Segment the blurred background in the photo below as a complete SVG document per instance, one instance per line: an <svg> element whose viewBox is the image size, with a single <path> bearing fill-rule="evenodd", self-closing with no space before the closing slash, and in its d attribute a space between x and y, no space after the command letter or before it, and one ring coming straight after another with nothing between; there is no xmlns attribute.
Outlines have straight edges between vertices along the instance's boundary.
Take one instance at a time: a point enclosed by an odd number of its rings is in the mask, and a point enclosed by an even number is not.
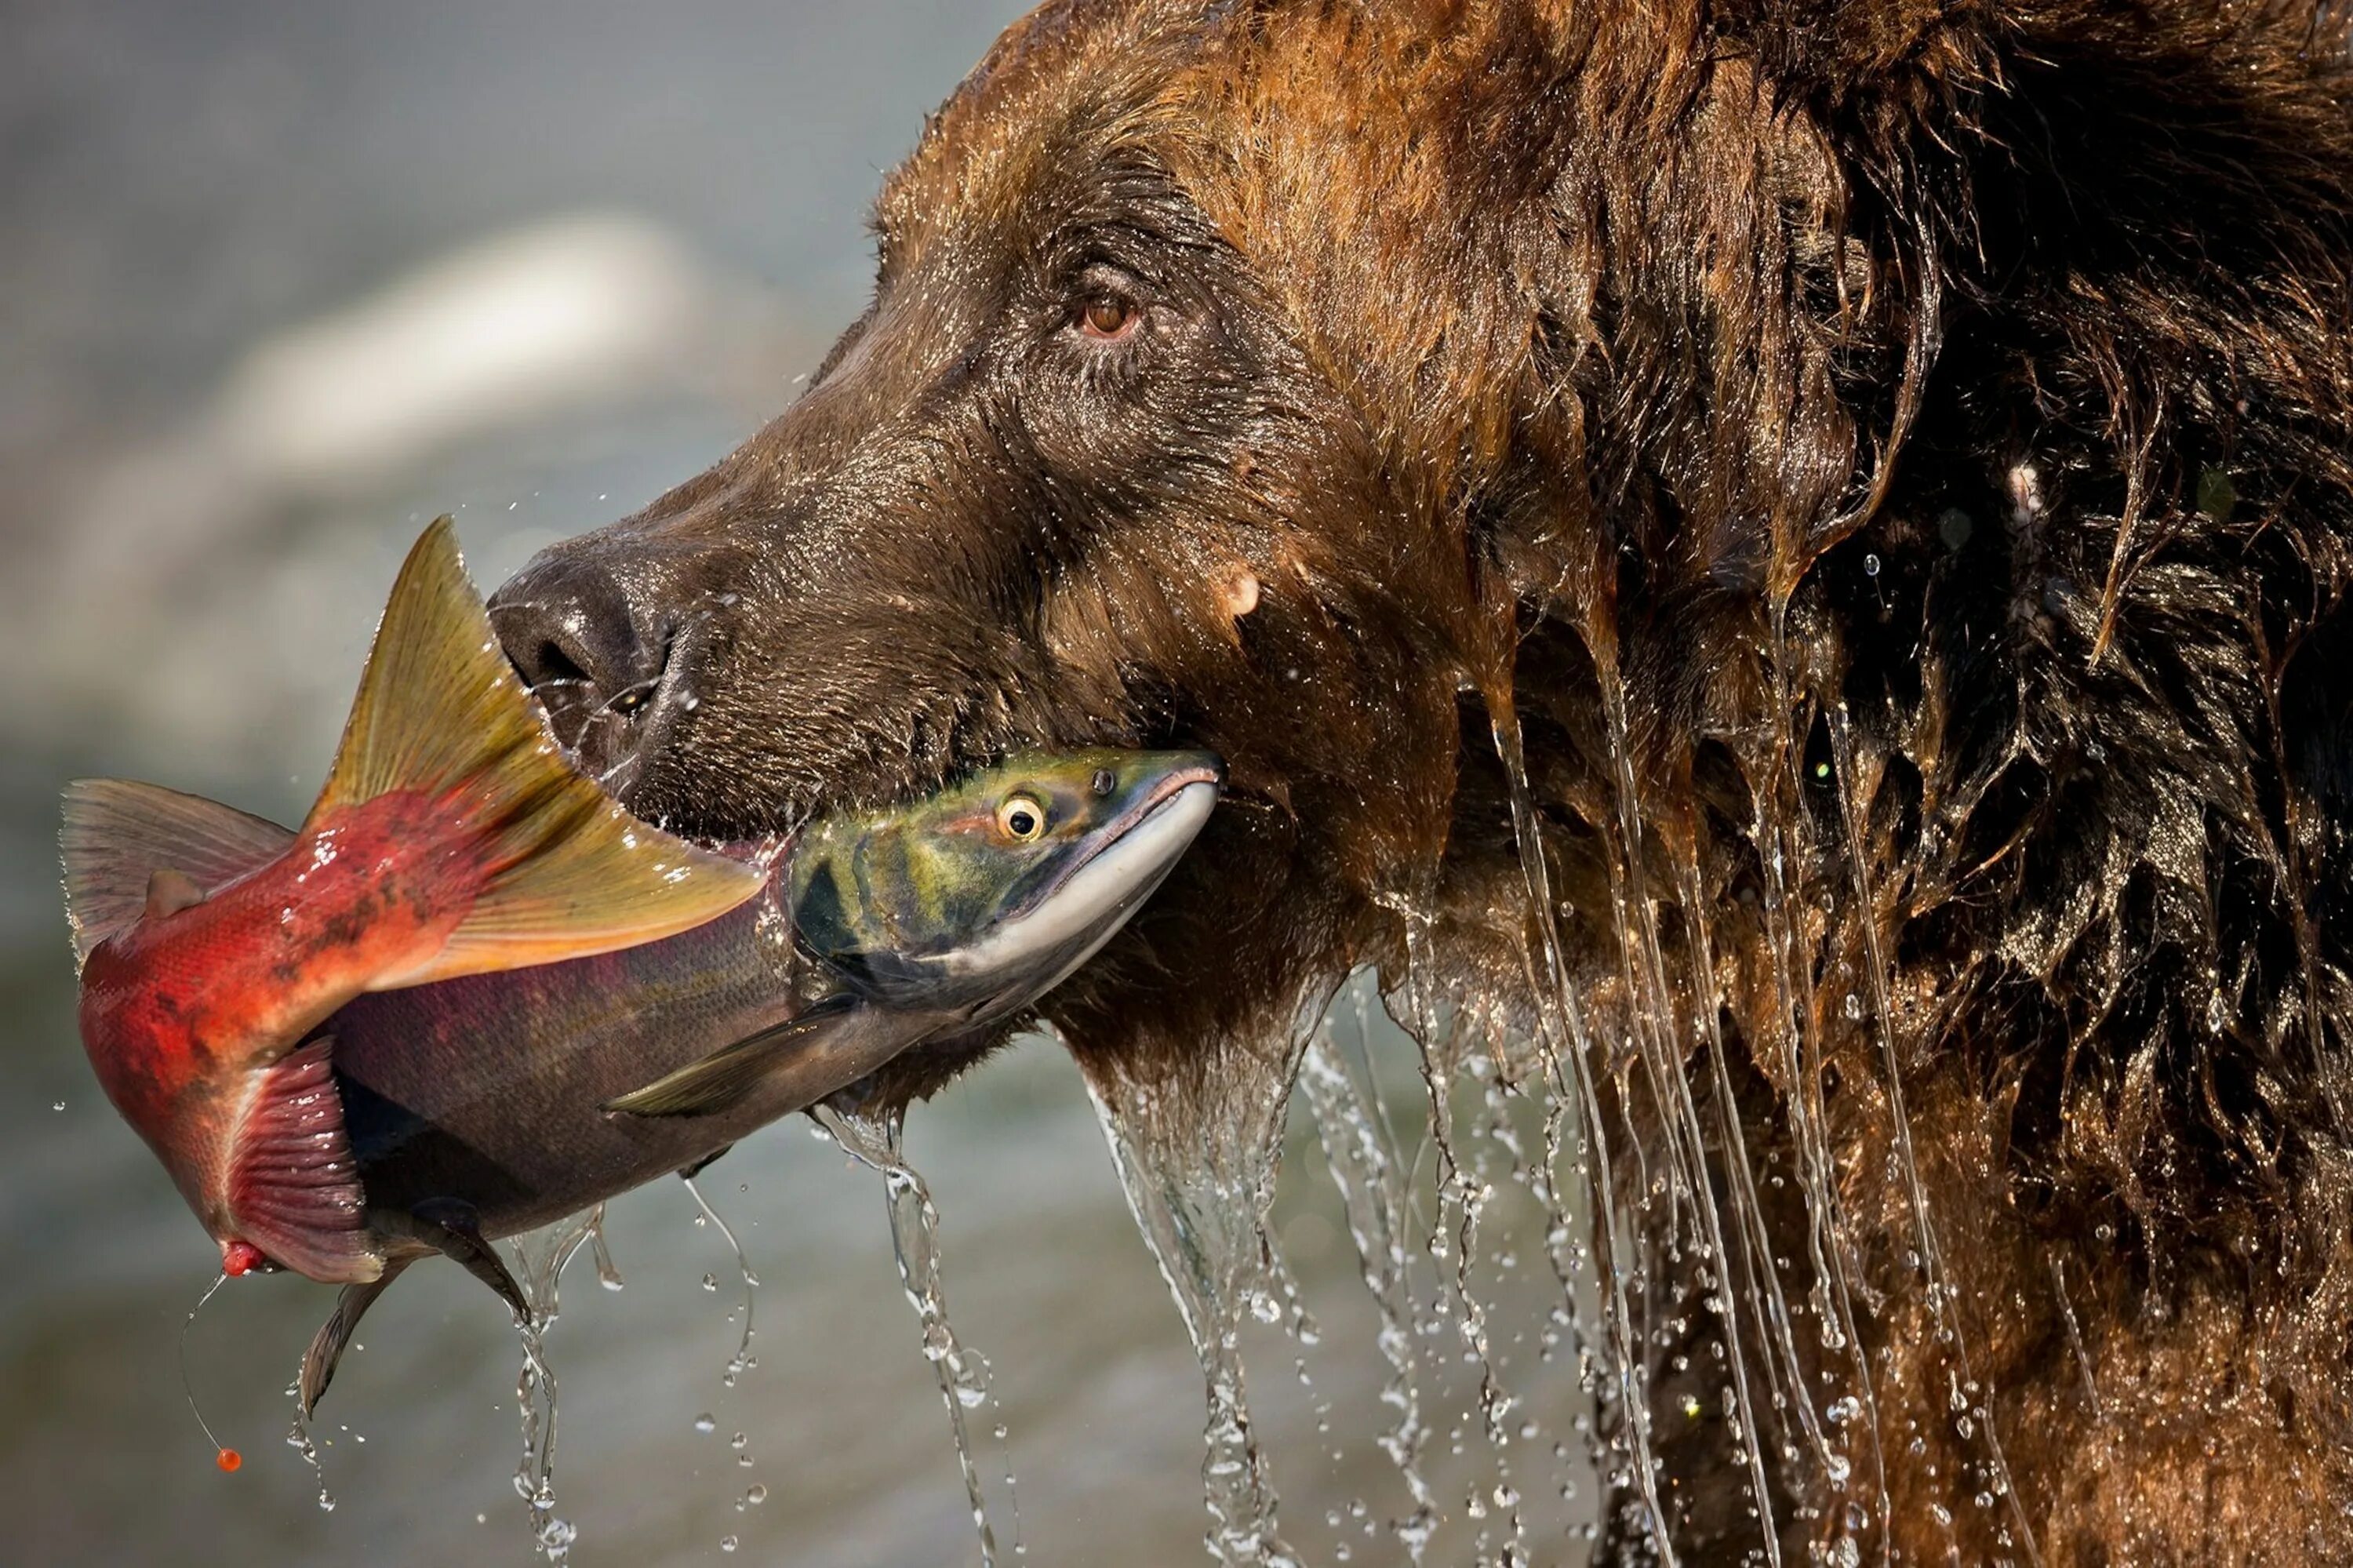
<svg viewBox="0 0 2353 1568"><path fill-rule="evenodd" d="M321 781L391 571L425 520L454 512L477 579L495 584L545 542L621 515L708 464L786 403L866 289L865 203L921 123L1018 7L1003 0L680 0L659 6L505 0L320 5L313 0L16 0L0 12L0 661L15 676L0 712L0 1008L10 1033L0 1136L0 1491L12 1563L380 1564L533 1560L515 1469L517 1345L502 1308L455 1268L419 1268L373 1315L322 1414L320 1477L286 1446L288 1381L332 1292L290 1277L235 1284L194 1325L187 1359L195 1394L245 1468L222 1476L182 1399L174 1339L215 1268L212 1246L93 1084L78 1045L54 850L56 790L76 774L142 776L293 821ZM760 1272L758 1369L726 1388L740 1291L726 1247L669 1181L617 1202L608 1229L626 1288L602 1292L582 1259L549 1348L563 1392L555 1487L582 1563L956 1564L978 1560L944 1413L895 1270L879 1180L793 1124L738 1149L705 1181ZM1166 1289L1128 1218L1076 1070L1048 1043L1031 1041L913 1117L908 1150L938 1196L953 1323L992 1362L1008 1441L980 1463L1018 1474L1018 1532L1033 1563L1191 1563L1201 1560L1201 1380ZM1272 1328L1252 1352L1253 1398L1293 1541L1311 1560L1403 1561L1383 1524L1408 1504L1379 1446L1381 1363L1342 1212L1299 1113L1276 1224L1325 1330L1312 1358ZM1434 1343L1433 1465L1443 1480L1478 1417L1459 1356ZM1393 1037L1380 1060L1409 1127L1420 1090Z"/></svg>

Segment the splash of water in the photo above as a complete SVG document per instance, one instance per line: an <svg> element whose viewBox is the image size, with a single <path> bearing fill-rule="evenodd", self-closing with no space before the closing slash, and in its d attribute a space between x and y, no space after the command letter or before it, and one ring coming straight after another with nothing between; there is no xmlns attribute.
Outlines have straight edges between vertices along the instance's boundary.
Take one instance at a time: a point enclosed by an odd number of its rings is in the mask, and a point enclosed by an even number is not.
<svg viewBox="0 0 2353 1568"><path fill-rule="evenodd" d="M829 1102L812 1108L809 1114L848 1152L882 1175L899 1271L906 1295L922 1326L923 1352L940 1382L985 1568L994 1568L998 1550L967 1420L991 1400L987 1361L958 1338L949 1319L940 1265L937 1212L925 1181L904 1160L902 1150L903 1114L897 1108L879 1115L863 1108ZM1004 1474L1014 1534L1013 1555L1023 1557L1018 1499L1009 1461Z"/></svg>

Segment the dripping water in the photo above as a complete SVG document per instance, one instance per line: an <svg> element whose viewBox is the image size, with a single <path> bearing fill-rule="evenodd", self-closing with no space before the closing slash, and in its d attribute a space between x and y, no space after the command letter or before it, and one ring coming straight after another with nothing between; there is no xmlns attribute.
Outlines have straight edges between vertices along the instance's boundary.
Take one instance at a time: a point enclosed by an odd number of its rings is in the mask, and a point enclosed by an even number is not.
<svg viewBox="0 0 2353 1568"><path fill-rule="evenodd" d="M1842 704L1826 714L1853 888L1866 958L1867 979L1885 1076L1890 1117L1915 1225L1926 1287L1940 1341L1949 1347L1967 1389L1973 1393L1980 1387L1972 1371L1926 1191L1919 1174L1905 1105L1888 976L1868 863L1869 849L1858 799L1857 759L1850 717ZM2030 1563L2041 1563L2038 1543L2009 1472L1990 1410L1991 1397L1986 1394L1984 1417L1968 1424L1983 1431L1994 1493L2003 1499ZM1967 1399L1957 1386L1956 1408L1966 1409Z"/></svg>
<svg viewBox="0 0 2353 1568"><path fill-rule="evenodd" d="M592 1212L589 1236L593 1262L601 1287L610 1292L617 1292L624 1288L625 1281L610 1252L603 1222L605 1206L600 1202Z"/></svg>
<svg viewBox="0 0 2353 1568"><path fill-rule="evenodd" d="M577 1536L576 1525L557 1513L554 1480L558 1417L558 1384L545 1351L545 1336L558 1319L560 1276L572 1258L601 1233L602 1205L513 1240L516 1279L530 1312L515 1323L524 1357L515 1386L523 1451L512 1481L517 1494L524 1502L534 1548L551 1563L565 1563Z"/></svg>
<svg viewBox="0 0 2353 1568"><path fill-rule="evenodd" d="M1326 999L1318 997L1274 1050L1261 1052L1230 1042L1216 1075L1217 1114L1197 1116L1185 1090L1090 1073L1086 1080L1131 1212L1170 1289L1203 1370L1208 1397L1202 1480L1210 1525L1204 1545L1219 1563L1300 1568L1300 1557L1279 1532L1277 1495L1267 1459L1253 1429L1240 1338L1243 1318L1265 1283L1271 1253L1265 1232L1290 1086L1314 1020Z"/></svg>
<svg viewBox="0 0 2353 1568"><path fill-rule="evenodd" d="M294 1406L294 1414L285 1440L310 1470L317 1489L316 1502L322 1511L332 1512L337 1505L335 1497L327 1487L317 1442L311 1434L309 1413L302 1406L299 1374L286 1385L285 1393ZM185 1348L186 1332L196 1313L192 1310L181 1331L183 1389L186 1386ZM212 1432L199 1413L198 1421L204 1425L208 1439ZM198 1310L211 1298L211 1289L198 1304ZM222 1448L224 1456L232 1451Z"/></svg>
<svg viewBox="0 0 2353 1568"><path fill-rule="evenodd" d="M1379 1322L1376 1344L1389 1369L1380 1399L1396 1415L1378 1443L1408 1487L1413 1512L1391 1526L1413 1563L1419 1564L1437 1520L1437 1502L1420 1465L1429 1433L1422 1417L1419 1357L1413 1330L1416 1314L1404 1229L1407 1223L1404 1183L1390 1150L1366 1104L1377 1105L1377 1097L1362 1087L1328 1029L1320 1032L1304 1056L1299 1081L1317 1120L1328 1168L1339 1188L1364 1286L1373 1298Z"/></svg>
<svg viewBox="0 0 2353 1568"><path fill-rule="evenodd" d="M1488 1561L1490 1506L1502 1509L1508 1540L1504 1560L1516 1562L1525 1552L1525 1527L1512 1475L1510 1414L1518 1403L1505 1387L1497 1364L1489 1326L1489 1306L1473 1283L1473 1268L1482 1260L1480 1230L1495 1191L1482 1149L1475 1170L1464 1160L1457 1128L1456 1081L1463 1075L1493 1078L1503 1054L1499 1041L1476 1042L1468 1010L1455 998L1441 1006L1440 971L1430 942L1434 893L1426 882L1413 895L1384 897L1382 903L1400 917L1407 959L1403 993L1408 1032L1414 1042L1429 1110L1430 1144L1437 1155L1436 1206L1426 1231L1426 1250L1435 1261L1452 1261L1451 1298L1442 1291L1417 1319L1416 1330L1429 1339L1445 1334L1448 1318L1468 1360L1479 1368L1479 1425L1493 1463L1493 1476L1473 1483L1464 1506L1465 1516L1480 1522L1479 1560ZM1413 1527L1426 1542L1427 1520L1419 1499ZM1473 1044L1495 1047L1493 1054L1475 1053Z"/></svg>
<svg viewBox="0 0 2353 1568"><path fill-rule="evenodd" d="M1798 1351L1792 1321L1757 1192L1726 1060L1714 950L1707 921L1697 913L1706 906L1696 852L1688 848L1677 867L1678 895L1683 909L1692 913L1685 922L1696 986L1695 1013L1712 1068L1712 1090L1719 1110L1719 1138L1739 1236L1744 1297L1767 1343L1763 1364L1785 1425L1793 1414L1812 1454L1828 1468L1831 1456ZM1795 1449L1785 1446L1785 1457L1795 1459Z"/></svg>
<svg viewBox="0 0 2353 1568"><path fill-rule="evenodd" d="M1644 1524L1656 1558L1666 1568L1677 1563L1657 1484L1657 1465L1647 1398L1638 1382L1638 1361L1626 1289L1625 1240L1617 1234L1618 1217L1606 1128L1591 1071L1591 1042L1567 976L1555 920L1550 875L1526 766L1519 718L1508 694L1490 694L1488 704L1493 740L1505 774L1517 849L1542 962L1537 994L1549 1069L1556 1093L1573 1096L1582 1121L1581 1140L1590 1151L1583 1165L1593 1199L1593 1219L1605 1319L1616 1378L1618 1404L1630 1444L1629 1460L1645 1514Z"/></svg>
<svg viewBox="0 0 2353 1568"><path fill-rule="evenodd" d="M882 1176L898 1266L905 1293L921 1323L923 1352L939 1380L985 1568L994 1568L998 1551L969 1425L969 1417L991 1401L987 1359L959 1339L949 1319L941 1270L936 1209L923 1178L904 1161L902 1150L903 1114L897 1109L880 1115L830 1102L813 1107L809 1114L844 1150ZM1018 1501L1008 1454L1004 1475L1014 1536L1013 1556L1027 1555L1020 1536ZM1001 1442L1005 1431L1001 1424L994 1430Z"/></svg>
<svg viewBox="0 0 2353 1568"><path fill-rule="evenodd" d="M743 1287L742 1320L738 1344L723 1372L723 1386L733 1389L746 1372L758 1364L753 1353L754 1300L760 1283L736 1234L712 1207L691 1175L680 1178L700 1211L699 1223L705 1223L716 1229L733 1255ZM596 1234L601 1280L605 1265L600 1228Z"/></svg>
<svg viewBox="0 0 2353 1568"><path fill-rule="evenodd" d="M1746 1465L1767 1568L1780 1568L1778 1531L1774 1529L1763 1446L1730 1276L1731 1262L1683 1051L1677 1042L1655 906L1646 888L1641 805L1625 715L1624 692L1613 662L1603 662L1601 682L1617 808L1617 853L1611 862L1612 911L1624 981L1653 1095L1660 1106L1669 1155L1702 1232L1701 1289L1726 1352L1732 1383L1725 1395L1737 1419L1736 1463ZM1711 1054L1719 1075L1720 1106L1732 1136L1725 1147L1729 1159L1737 1138L1737 1112L1731 1105L1719 1042ZM1736 1179L1729 1182L1737 1218L1746 1227L1754 1214L1753 1193ZM1686 904L1686 926L1701 923L1704 906L1695 901ZM1763 1331L1765 1313L1752 1287L1746 1298ZM1712 989L1712 973L1696 983Z"/></svg>
<svg viewBox="0 0 2353 1568"><path fill-rule="evenodd" d="M1890 1562L1890 1497L1886 1478L1884 1436L1874 1388L1855 1315L1848 1263L1852 1249L1830 1138L1822 1076L1822 1048L1814 1009L1801 993L1799 977L1810 969L1799 955L1796 912L1805 897L1805 857L1795 835L1805 816L1798 804L1798 723L1788 673L1790 661L1780 620L1775 616L1769 668L1776 708L1787 719L1765 737L1765 766L1749 758L1749 775L1767 783L1754 793L1750 838L1759 858L1762 907L1779 1028L1771 1033L1787 1088L1783 1101L1790 1118L1806 1213L1815 1313L1823 1351L1847 1358L1862 1414L1861 1435L1870 1441L1874 1507L1868 1510L1879 1524L1879 1561ZM1850 1456L1830 1448L1826 1476L1834 1489L1843 1490L1853 1470Z"/></svg>

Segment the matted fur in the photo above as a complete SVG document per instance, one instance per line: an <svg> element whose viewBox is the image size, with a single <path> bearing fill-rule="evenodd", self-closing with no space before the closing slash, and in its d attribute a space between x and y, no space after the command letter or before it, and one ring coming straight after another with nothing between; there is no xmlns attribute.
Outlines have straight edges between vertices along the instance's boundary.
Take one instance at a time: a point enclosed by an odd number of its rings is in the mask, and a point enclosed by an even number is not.
<svg viewBox="0 0 2353 1568"><path fill-rule="evenodd" d="M818 800L896 795L1018 743L1186 742L1226 755L1234 799L1156 905L1050 1010L1093 1072L1214 1084L1219 1054L1279 1036L1296 998L1362 961L1400 973L1403 908L1427 912L1449 991L1531 1027L1526 903L1490 724L1524 733L1575 992L1605 1047L1595 1065L1635 1127L1665 1137L1639 1063L1677 1063L1699 1096L1719 1181L1724 1086L1759 1177L1817 1164L1837 1185L1831 1217L1760 1181L1771 1245L1801 1315L1838 1272L1867 1361L1897 1558L2063 1563L2353 1561L2353 1249L2346 1060L2353 1002L2353 620L2340 608L2353 539L2353 94L2342 20L2309 5L1630 0L1181 5L1071 0L1015 26L935 119L881 198L878 295L797 406L716 468L630 519L544 556L501 597L509 645L531 675L661 684L638 717L587 726L641 811L732 837L792 821ZM1756 1529L1723 1422L1695 1423L1662 1447L1672 1530L1687 1562L1731 1561ZM1844 1504L1803 1457L1771 1478L1784 1552L1834 1538ZM1906 1129L1943 1255L1944 1311L1926 1290L1898 1135ZM1088 342L1078 314L1107 275L1144 313L1124 345ZM1680 1398L1672 1340L1651 1343L1658 1401ZM1691 1287L1662 1246L1648 1257L1657 1294ZM961 1062L914 1063L898 1088L923 1093ZM1834 1371L1810 1320L1796 1337L1812 1372ZM1640 1522L1620 1515L1607 1551L1640 1555ZM601 615L609 647L566 641Z"/></svg>

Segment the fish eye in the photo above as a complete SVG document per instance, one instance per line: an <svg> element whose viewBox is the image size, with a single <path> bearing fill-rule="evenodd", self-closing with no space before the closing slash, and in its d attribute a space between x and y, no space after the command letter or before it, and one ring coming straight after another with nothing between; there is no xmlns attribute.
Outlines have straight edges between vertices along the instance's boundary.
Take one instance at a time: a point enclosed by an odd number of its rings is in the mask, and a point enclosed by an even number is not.
<svg viewBox="0 0 2353 1568"><path fill-rule="evenodd" d="M1091 787L1092 793L1099 797L1110 795L1115 788L1116 779L1113 770L1107 768L1096 768L1091 778Z"/></svg>
<svg viewBox="0 0 2353 1568"><path fill-rule="evenodd" d="M1018 842L1030 842L1042 836L1047 825L1047 814L1043 806L1029 794L1017 793L1007 798L998 807L996 815L997 826L1005 836Z"/></svg>

